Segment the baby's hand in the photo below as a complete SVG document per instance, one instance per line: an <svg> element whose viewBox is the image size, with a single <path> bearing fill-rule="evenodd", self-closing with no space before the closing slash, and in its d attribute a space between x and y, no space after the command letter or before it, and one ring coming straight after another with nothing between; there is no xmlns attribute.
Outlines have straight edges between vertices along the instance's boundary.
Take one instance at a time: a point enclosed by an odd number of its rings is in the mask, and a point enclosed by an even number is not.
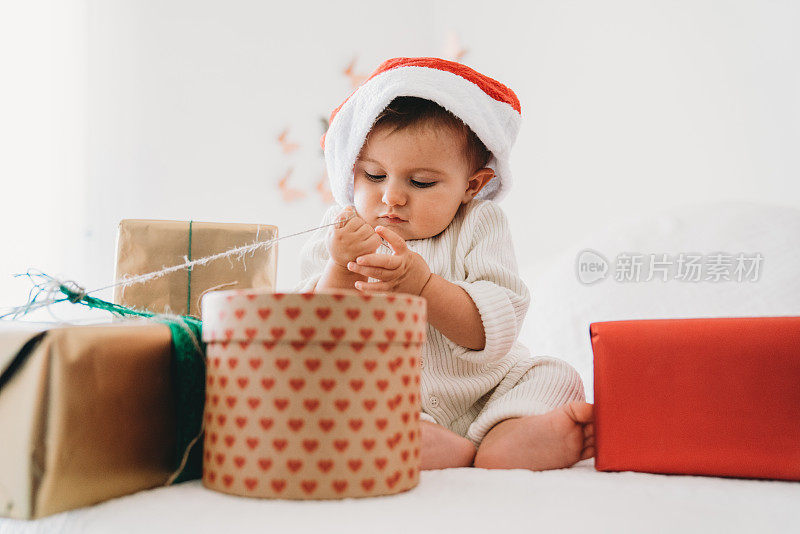
<svg viewBox="0 0 800 534"><path fill-rule="evenodd" d="M338 214L336 220L339 224L331 226L326 237L326 245L331 258L339 265L346 269L348 263L361 255L373 252L380 246L381 240L372 227L359 216L353 206L348 206ZM355 216L347 220L351 215Z"/></svg>
<svg viewBox="0 0 800 534"><path fill-rule="evenodd" d="M373 253L357 257L356 261L347 263L347 268L351 271L368 277L377 278L381 282L356 282L355 288L364 291L387 292L399 292L419 295L432 274L423 257L415 252L409 250L404 240L396 232L381 226L376 226L375 233L386 240L393 251L393 255Z"/></svg>

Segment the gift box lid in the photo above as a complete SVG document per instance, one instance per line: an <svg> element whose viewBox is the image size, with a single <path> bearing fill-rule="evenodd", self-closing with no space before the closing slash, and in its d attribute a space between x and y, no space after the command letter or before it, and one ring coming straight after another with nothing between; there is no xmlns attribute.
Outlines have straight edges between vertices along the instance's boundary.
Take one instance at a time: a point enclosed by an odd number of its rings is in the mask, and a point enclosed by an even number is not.
<svg viewBox="0 0 800 534"><path fill-rule="evenodd" d="M206 294L202 300L203 324L203 341L210 342L249 341L303 343L378 343L382 344L401 343L423 343L427 328L426 298L403 293L367 294L347 289L310 293L277 293L262 289L216 291Z"/></svg>

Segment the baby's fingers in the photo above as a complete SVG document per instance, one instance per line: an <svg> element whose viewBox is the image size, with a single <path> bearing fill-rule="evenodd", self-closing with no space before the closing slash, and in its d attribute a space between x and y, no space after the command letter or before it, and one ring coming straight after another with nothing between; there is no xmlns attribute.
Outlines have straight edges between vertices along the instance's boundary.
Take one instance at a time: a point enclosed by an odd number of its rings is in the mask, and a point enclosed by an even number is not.
<svg viewBox="0 0 800 534"><path fill-rule="evenodd" d="M396 255L372 253L357 257L355 262L360 265L375 267L380 267L386 269L395 269L399 267L402 262L401 258Z"/></svg>
<svg viewBox="0 0 800 534"><path fill-rule="evenodd" d="M374 267L362 265L359 265L353 262L348 262L347 267L350 271L366 276L383 280L389 278L391 270L384 269L379 267Z"/></svg>

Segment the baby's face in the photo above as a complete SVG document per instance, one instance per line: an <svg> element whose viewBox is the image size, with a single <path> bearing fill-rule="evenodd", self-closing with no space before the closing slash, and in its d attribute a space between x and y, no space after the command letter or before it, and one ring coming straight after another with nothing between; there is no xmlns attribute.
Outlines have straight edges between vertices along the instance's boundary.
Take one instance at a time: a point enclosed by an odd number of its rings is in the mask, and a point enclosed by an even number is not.
<svg viewBox="0 0 800 534"><path fill-rule="evenodd" d="M389 228L406 240L427 238L439 234L449 225L461 204L471 201L485 180L473 179L468 159L465 154L463 137L451 129L432 126L412 126L395 132L388 128L379 128L370 133L354 166L354 204L359 215L373 227L380 225ZM386 218L390 213L400 219ZM482 169L484 176L492 171Z"/></svg>

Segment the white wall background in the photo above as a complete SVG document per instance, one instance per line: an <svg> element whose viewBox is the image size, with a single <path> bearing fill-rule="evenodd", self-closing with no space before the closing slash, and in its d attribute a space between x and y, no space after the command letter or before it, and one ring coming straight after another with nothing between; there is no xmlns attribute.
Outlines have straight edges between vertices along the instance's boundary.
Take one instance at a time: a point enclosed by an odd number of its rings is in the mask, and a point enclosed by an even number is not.
<svg viewBox="0 0 800 534"><path fill-rule="evenodd" d="M105 286L113 277L115 228L121 218L185 219L276 224L282 236L317 225L327 204L313 189L324 167L319 146L320 122L352 89L342 70L356 56L356 70L365 75L381 61L392 56L443 55L451 31L467 51L462 62L509 85L522 100L523 124L512 160L517 189L502 204L510 219L522 273L532 284L550 261L583 235L618 221L683 204L722 200L752 200L800 207L800 10L800 3L787 1L525 1L291 2L166 0L41 0L3 3L0 18L0 112L1 229L0 306L20 305L27 297L29 285L10 276L31 266L76 280L88 288ZM290 289L297 281L302 236L280 242L278 289ZM310 194L300 202L284 203L276 183L292 166L291 185ZM281 152L275 138L287 126L300 149L289 156ZM77 312L58 309L63 317Z"/></svg>

